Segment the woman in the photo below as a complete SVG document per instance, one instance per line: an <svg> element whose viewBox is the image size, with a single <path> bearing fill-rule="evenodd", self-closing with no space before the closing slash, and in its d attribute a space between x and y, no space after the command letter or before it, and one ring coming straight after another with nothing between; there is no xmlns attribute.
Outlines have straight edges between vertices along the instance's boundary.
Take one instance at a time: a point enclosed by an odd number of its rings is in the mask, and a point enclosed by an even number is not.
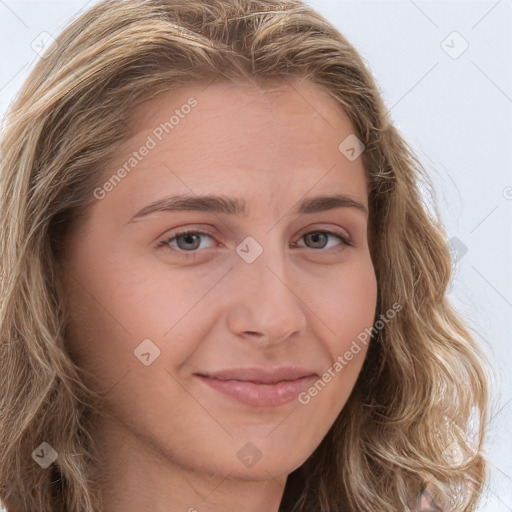
<svg viewBox="0 0 512 512"><path fill-rule="evenodd" d="M2 142L1 248L2 252L0 472L1 498L8 512L49 511L317 511L475 510L485 481L486 465L482 454L488 401L486 368L481 351L446 297L451 271L450 253L437 211L430 213L419 191L428 179L421 165L392 123L373 79L357 52L334 27L301 1L110 0L95 5L64 30L37 65L8 112Z"/></svg>

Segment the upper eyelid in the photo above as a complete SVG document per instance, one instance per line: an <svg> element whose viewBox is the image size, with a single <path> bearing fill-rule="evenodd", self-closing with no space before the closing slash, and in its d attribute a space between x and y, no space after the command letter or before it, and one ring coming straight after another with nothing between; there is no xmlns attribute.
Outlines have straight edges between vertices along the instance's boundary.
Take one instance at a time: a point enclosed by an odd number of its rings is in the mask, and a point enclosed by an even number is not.
<svg viewBox="0 0 512 512"><path fill-rule="evenodd" d="M310 226L306 227L300 230L301 236L302 236L311 232L322 231L331 231L335 232L340 229L346 233L340 233L348 238L352 238L350 231L346 227L338 226L325 226L326 222L317 222ZM193 225L189 225L179 226L173 229L174 233L166 238L169 239L187 232L200 232L212 237L218 237L218 230L212 227L212 232L210 232L210 228L196 227Z"/></svg>

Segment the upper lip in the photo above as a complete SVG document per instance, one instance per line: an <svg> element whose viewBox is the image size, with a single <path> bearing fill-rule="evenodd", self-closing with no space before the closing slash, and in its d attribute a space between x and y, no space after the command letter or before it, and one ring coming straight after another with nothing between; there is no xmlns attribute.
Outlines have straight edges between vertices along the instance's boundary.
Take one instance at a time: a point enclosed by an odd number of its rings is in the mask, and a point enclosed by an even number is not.
<svg viewBox="0 0 512 512"><path fill-rule="evenodd" d="M310 370L298 367L280 367L271 369L269 368L258 368L253 367L249 368L242 368L228 369L214 372L200 373L198 375L205 377L213 378L221 380L236 380L256 383L261 384L275 384L282 381L289 381L311 376L316 376L316 373Z"/></svg>

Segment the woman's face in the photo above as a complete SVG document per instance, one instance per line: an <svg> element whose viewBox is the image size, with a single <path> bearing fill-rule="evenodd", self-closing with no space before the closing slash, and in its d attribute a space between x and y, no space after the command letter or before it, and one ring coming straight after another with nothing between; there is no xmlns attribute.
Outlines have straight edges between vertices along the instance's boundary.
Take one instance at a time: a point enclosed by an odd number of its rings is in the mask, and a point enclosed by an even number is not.
<svg viewBox="0 0 512 512"><path fill-rule="evenodd" d="M306 83L293 82L263 89L243 81L214 83L161 94L134 112L135 135L124 143L96 191L88 223L68 236L65 284L70 315L66 333L69 351L76 362L97 377L95 388L105 391L108 416L95 423L105 446L129 446L132 455L157 462L161 472L173 468L245 479L262 479L290 473L304 462L321 441L345 405L365 358L366 344L353 351L354 341L374 320L377 286L368 244L367 189L362 161L351 137L354 131L347 117L324 91ZM338 194L338 200L313 200ZM333 364L343 358L342 370ZM331 379L321 379L330 370ZM275 384L288 378L294 382Z"/></svg>

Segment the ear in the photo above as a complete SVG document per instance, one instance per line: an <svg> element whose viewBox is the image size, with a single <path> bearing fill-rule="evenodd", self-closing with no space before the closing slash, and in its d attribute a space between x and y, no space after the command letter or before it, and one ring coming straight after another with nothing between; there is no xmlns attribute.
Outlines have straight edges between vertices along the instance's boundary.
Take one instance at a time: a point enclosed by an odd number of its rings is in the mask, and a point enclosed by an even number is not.
<svg viewBox="0 0 512 512"><path fill-rule="evenodd" d="M416 503L415 505L414 512L444 512L435 502L430 494L427 489L423 489L418 495L416 499Z"/></svg>

